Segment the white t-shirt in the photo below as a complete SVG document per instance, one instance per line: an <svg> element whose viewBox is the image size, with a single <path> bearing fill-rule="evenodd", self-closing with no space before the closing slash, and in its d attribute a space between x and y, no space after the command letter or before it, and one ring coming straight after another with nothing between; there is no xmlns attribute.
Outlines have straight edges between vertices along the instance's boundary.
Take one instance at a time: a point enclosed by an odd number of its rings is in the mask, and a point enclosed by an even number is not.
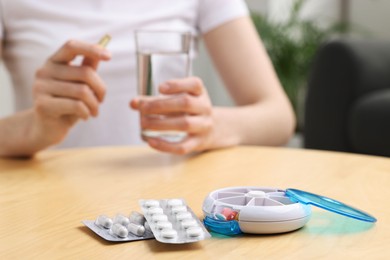
<svg viewBox="0 0 390 260"><path fill-rule="evenodd" d="M99 116L84 122L79 122L71 131L60 147L94 146L107 145L124 145L142 143L139 134L139 113L130 109L128 104L131 99L137 95L136 86L136 64L134 32L137 29L191 31L196 41L201 35L226 22L248 14L247 6L243 0L97 0L0 0L0 37L3 42L2 57L10 73L14 88L15 103L17 112L33 106L32 87L35 72L46 60L50 56L69 39L76 39L96 43L106 32L111 35L112 39L108 47L112 54L112 61L100 63L98 73L106 83L107 93L104 101L99 108ZM196 44L192 44L192 58L196 57Z"/></svg>

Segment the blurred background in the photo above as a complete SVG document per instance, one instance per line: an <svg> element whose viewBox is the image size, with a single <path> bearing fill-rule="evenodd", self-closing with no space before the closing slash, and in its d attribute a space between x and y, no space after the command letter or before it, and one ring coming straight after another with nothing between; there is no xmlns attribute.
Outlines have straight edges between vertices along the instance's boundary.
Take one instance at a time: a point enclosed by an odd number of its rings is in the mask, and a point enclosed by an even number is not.
<svg viewBox="0 0 390 260"><path fill-rule="evenodd" d="M304 101L306 93L307 79L313 57L321 43L333 37L344 36L362 38L390 39L390 31L387 26L390 22L390 1L381 0L246 0L251 12L252 18L261 37L270 55L280 79L293 105L299 121L297 128L297 133L289 145L295 147L302 147L301 132L304 127L303 122ZM205 82L208 87L211 98L215 105L225 105L229 106L233 104L214 68L203 45L201 45L199 58L194 65L194 74L200 76ZM8 76L0 63L0 118L13 112L12 92Z"/></svg>

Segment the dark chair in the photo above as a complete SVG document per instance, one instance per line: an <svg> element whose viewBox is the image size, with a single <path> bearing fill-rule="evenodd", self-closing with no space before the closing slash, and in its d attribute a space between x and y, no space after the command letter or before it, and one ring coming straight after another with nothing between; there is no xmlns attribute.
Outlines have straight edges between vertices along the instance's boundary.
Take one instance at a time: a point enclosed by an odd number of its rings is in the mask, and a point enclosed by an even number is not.
<svg viewBox="0 0 390 260"><path fill-rule="evenodd" d="M313 64L311 74L309 78L305 107L304 128L304 144L305 148L350 152L386 156L390 156L390 42L369 40L337 39L324 44L318 52Z"/></svg>

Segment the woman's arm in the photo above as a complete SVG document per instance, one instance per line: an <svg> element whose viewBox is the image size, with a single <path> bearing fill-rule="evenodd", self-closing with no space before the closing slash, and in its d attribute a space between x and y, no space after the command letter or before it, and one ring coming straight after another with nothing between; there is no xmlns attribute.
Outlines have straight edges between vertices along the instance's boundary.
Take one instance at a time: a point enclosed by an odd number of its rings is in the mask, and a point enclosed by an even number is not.
<svg viewBox="0 0 390 260"><path fill-rule="evenodd" d="M80 119L86 120L92 116L97 116L99 104L103 100L105 93L105 87L104 83L96 73L96 68L99 61L110 59L110 53L99 46L92 44L71 40L66 43L52 56L45 63L36 73L33 86L34 102L33 108L20 112L0 120L0 156L17 157L29 157L41 150L55 144L59 143L65 137L72 126ZM80 66L71 66L70 63L77 55L84 55L84 63Z"/></svg>
<svg viewBox="0 0 390 260"><path fill-rule="evenodd" d="M227 23L207 33L204 38L208 50L229 92L238 106L234 108L214 108L214 115L216 122L214 146L241 144L276 145L286 144L295 129L295 119L292 107L282 88L266 51L249 17L243 17Z"/></svg>

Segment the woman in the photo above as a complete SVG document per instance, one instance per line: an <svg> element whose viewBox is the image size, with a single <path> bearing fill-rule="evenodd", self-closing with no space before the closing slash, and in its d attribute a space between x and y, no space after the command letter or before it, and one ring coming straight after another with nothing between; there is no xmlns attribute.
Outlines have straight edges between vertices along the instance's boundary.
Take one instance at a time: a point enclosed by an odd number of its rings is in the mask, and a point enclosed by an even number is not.
<svg viewBox="0 0 390 260"><path fill-rule="evenodd" d="M279 82L264 48L261 43L250 19L244 0L165 0L123 1L101 0L74 1L46 0L29 1L25 0L0 0L1 16L1 55L11 75L15 93L16 113L0 120L0 156L32 156L37 152L51 146L66 147L108 145L126 145L140 143L139 126L139 110L142 126L158 130L179 130L188 132L188 137L182 142L172 143L152 138L147 139L148 144L157 150L177 154L183 154L242 144L261 145L283 145L294 131L295 120L291 106ZM229 92L236 103L236 107L213 107L202 80L195 77L169 81L161 86L160 91L165 94L182 93L172 98L164 100L136 98L136 64L134 40L134 33L136 29L190 31L198 39L202 38ZM105 33L112 34L112 40L107 50L94 44ZM156 119L148 114L174 115L164 119ZM192 53L196 53L195 44Z"/></svg>

